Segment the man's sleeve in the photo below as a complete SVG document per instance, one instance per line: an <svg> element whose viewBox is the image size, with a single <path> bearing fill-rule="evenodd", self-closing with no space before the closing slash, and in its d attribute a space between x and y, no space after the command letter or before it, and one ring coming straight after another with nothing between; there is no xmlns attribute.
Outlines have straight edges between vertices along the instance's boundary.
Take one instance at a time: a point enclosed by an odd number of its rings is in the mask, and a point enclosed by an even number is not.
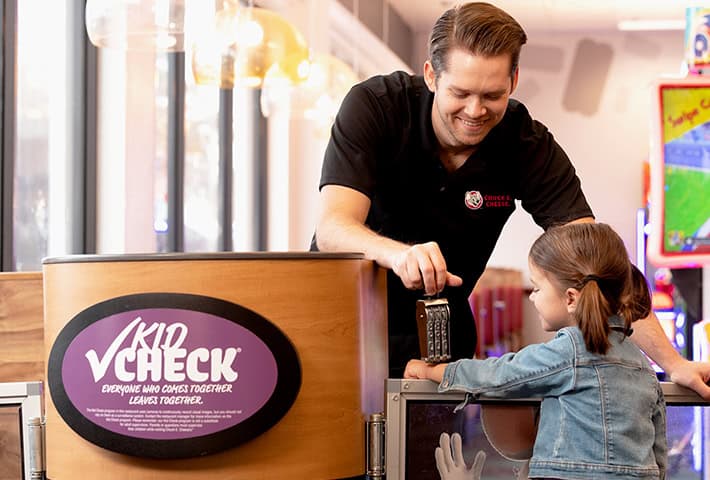
<svg viewBox="0 0 710 480"><path fill-rule="evenodd" d="M376 159L384 137L384 118L375 96L362 84L354 86L344 99L332 127L330 139L325 152L319 189L328 184L347 186L371 197L374 188Z"/></svg>
<svg viewBox="0 0 710 480"><path fill-rule="evenodd" d="M592 211L586 200L574 167L567 155L546 127L528 117L521 125L521 151L519 183L523 208L530 213L537 224L546 229L552 226L563 224L582 217L593 217Z"/></svg>

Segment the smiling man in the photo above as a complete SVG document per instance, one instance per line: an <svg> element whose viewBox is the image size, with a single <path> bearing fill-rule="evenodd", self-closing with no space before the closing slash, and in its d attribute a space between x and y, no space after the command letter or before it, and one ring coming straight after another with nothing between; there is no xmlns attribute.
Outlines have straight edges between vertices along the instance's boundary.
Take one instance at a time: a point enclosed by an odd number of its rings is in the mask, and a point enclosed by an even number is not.
<svg viewBox="0 0 710 480"><path fill-rule="evenodd" d="M441 294L448 298L451 311L451 345L453 359L473 357L476 345L476 330L468 298L518 200L544 230L554 225L595 220L569 158L543 124L533 119L524 105L511 97L518 83L520 50L527 40L524 30L510 15L489 3L475 2L457 6L443 13L432 29L423 77L400 72L371 78L355 86L346 97L337 116L325 154L320 185L321 209L312 248L324 251L358 251L388 270L388 318L390 377L400 377L408 360L419 356L415 301L425 295ZM662 331L655 320L645 338L662 352L654 360L669 367L681 364L670 344L656 339ZM686 377L699 386L702 382L693 369Z"/></svg>

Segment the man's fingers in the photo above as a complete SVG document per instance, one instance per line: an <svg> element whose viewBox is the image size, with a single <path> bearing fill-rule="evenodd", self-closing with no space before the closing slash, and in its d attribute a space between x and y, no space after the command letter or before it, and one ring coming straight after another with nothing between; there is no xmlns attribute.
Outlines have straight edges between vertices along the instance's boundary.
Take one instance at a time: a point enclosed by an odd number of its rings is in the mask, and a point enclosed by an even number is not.
<svg viewBox="0 0 710 480"><path fill-rule="evenodd" d="M393 268L395 272L401 279L404 286L409 289L424 289L425 295L434 295L441 291L447 286L459 286L464 282L461 278L448 272L446 268L446 263L436 242L429 242L424 244L417 244L400 253L393 263Z"/></svg>
<svg viewBox="0 0 710 480"><path fill-rule="evenodd" d="M446 285L454 287L463 285L463 279L460 277L449 272L446 272L445 278L446 280Z"/></svg>
<svg viewBox="0 0 710 480"><path fill-rule="evenodd" d="M434 262L436 262L436 258L432 258L432 251L424 245L418 245L412 248L413 253L415 256L424 290L426 295L433 295L441 290L437 286L437 270Z"/></svg>
<svg viewBox="0 0 710 480"><path fill-rule="evenodd" d="M410 255L407 259L406 266L406 279L405 286L410 289L418 289L423 287L422 276L421 278L420 268L418 260L415 256Z"/></svg>

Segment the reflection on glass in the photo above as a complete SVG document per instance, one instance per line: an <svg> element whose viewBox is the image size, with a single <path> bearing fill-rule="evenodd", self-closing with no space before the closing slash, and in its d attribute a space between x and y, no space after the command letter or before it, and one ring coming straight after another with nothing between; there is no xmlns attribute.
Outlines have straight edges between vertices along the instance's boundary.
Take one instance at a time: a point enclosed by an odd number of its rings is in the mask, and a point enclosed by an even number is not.
<svg viewBox="0 0 710 480"><path fill-rule="evenodd" d="M0 444L4 445L0 450L0 470L1 478L22 478L22 466L21 433L19 427L18 417L20 418L19 405L0 405Z"/></svg>
<svg viewBox="0 0 710 480"><path fill-rule="evenodd" d="M217 121L219 102L219 92L216 87L200 86L189 80L186 87L185 122L185 164L184 213L185 251L217 251L220 232L218 220L219 145Z"/></svg>
<svg viewBox="0 0 710 480"><path fill-rule="evenodd" d="M153 225L156 237L155 248L157 252L167 252L168 214L168 207L167 203L168 193L167 159L168 118L168 83L169 67L168 54L156 54L156 86L155 90L156 134L154 165L153 188Z"/></svg>
<svg viewBox="0 0 710 480"><path fill-rule="evenodd" d="M518 474L524 466L524 462L514 461L504 458L489 442L482 428L481 417L481 406L476 404L467 405L461 412L453 413L457 403L429 401L409 401L407 416L405 473L408 480L436 480L440 478L435 459L434 452L439 443L441 432L458 433L462 436L463 456L467 467L471 467L478 452L483 451L486 455L481 477L487 480L512 480L518 478ZM709 407L679 406L668 406L667 414L668 468L666 478L670 480L704 480L709 472L703 472L701 458L704 417L710 413Z"/></svg>
<svg viewBox="0 0 710 480"><path fill-rule="evenodd" d="M22 271L41 269L41 259L47 254L48 236L48 195L50 90L62 77L57 74L63 70L57 64L62 59L54 58L45 41L38 41L37 32L51 32L54 15L49 12L42 15L35 14L45 8L43 0L24 0L18 3L17 48L17 100L16 109L17 113L13 211L14 245L14 269Z"/></svg>
<svg viewBox="0 0 710 480"><path fill-rule="evenodd" d="M190 71L185 74L185 142L184 191L184 251L217 251L220 230L218 220L218 154L218 130L217 123L219 104L219 89L215 86L197 86ZM154 227L156 238L157 251L162 252L166 251L168 226L167 141L156 142L155 162L154 205ZM168 107L168 61L167 54L157 55L156 63L157 83L155 103L157 121L156 134L158 139L167 139ZM190 55L190 45L187 45L186 57Z"/></svg>

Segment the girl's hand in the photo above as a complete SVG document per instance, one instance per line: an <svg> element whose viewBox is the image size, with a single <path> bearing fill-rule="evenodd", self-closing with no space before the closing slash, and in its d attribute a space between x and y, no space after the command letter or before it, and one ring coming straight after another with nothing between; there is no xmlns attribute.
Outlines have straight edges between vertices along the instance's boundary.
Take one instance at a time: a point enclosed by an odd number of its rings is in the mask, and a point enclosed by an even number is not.
<svg viewBox="0 0 710 480"><path fill-rule="evenodd" d="M429 368L428 364L422 360L413 359L408 362L405 369L404 376L405 379L429 379L427 372Z"/></svg>
<svg viewBox="0 0 710 480"><path fill-rule="evenodd" d="M441 384L447 363L433 364L428 364L422 360L414 359L408 362L405 369L404 376L405 379L427 379Z"/></svg>

